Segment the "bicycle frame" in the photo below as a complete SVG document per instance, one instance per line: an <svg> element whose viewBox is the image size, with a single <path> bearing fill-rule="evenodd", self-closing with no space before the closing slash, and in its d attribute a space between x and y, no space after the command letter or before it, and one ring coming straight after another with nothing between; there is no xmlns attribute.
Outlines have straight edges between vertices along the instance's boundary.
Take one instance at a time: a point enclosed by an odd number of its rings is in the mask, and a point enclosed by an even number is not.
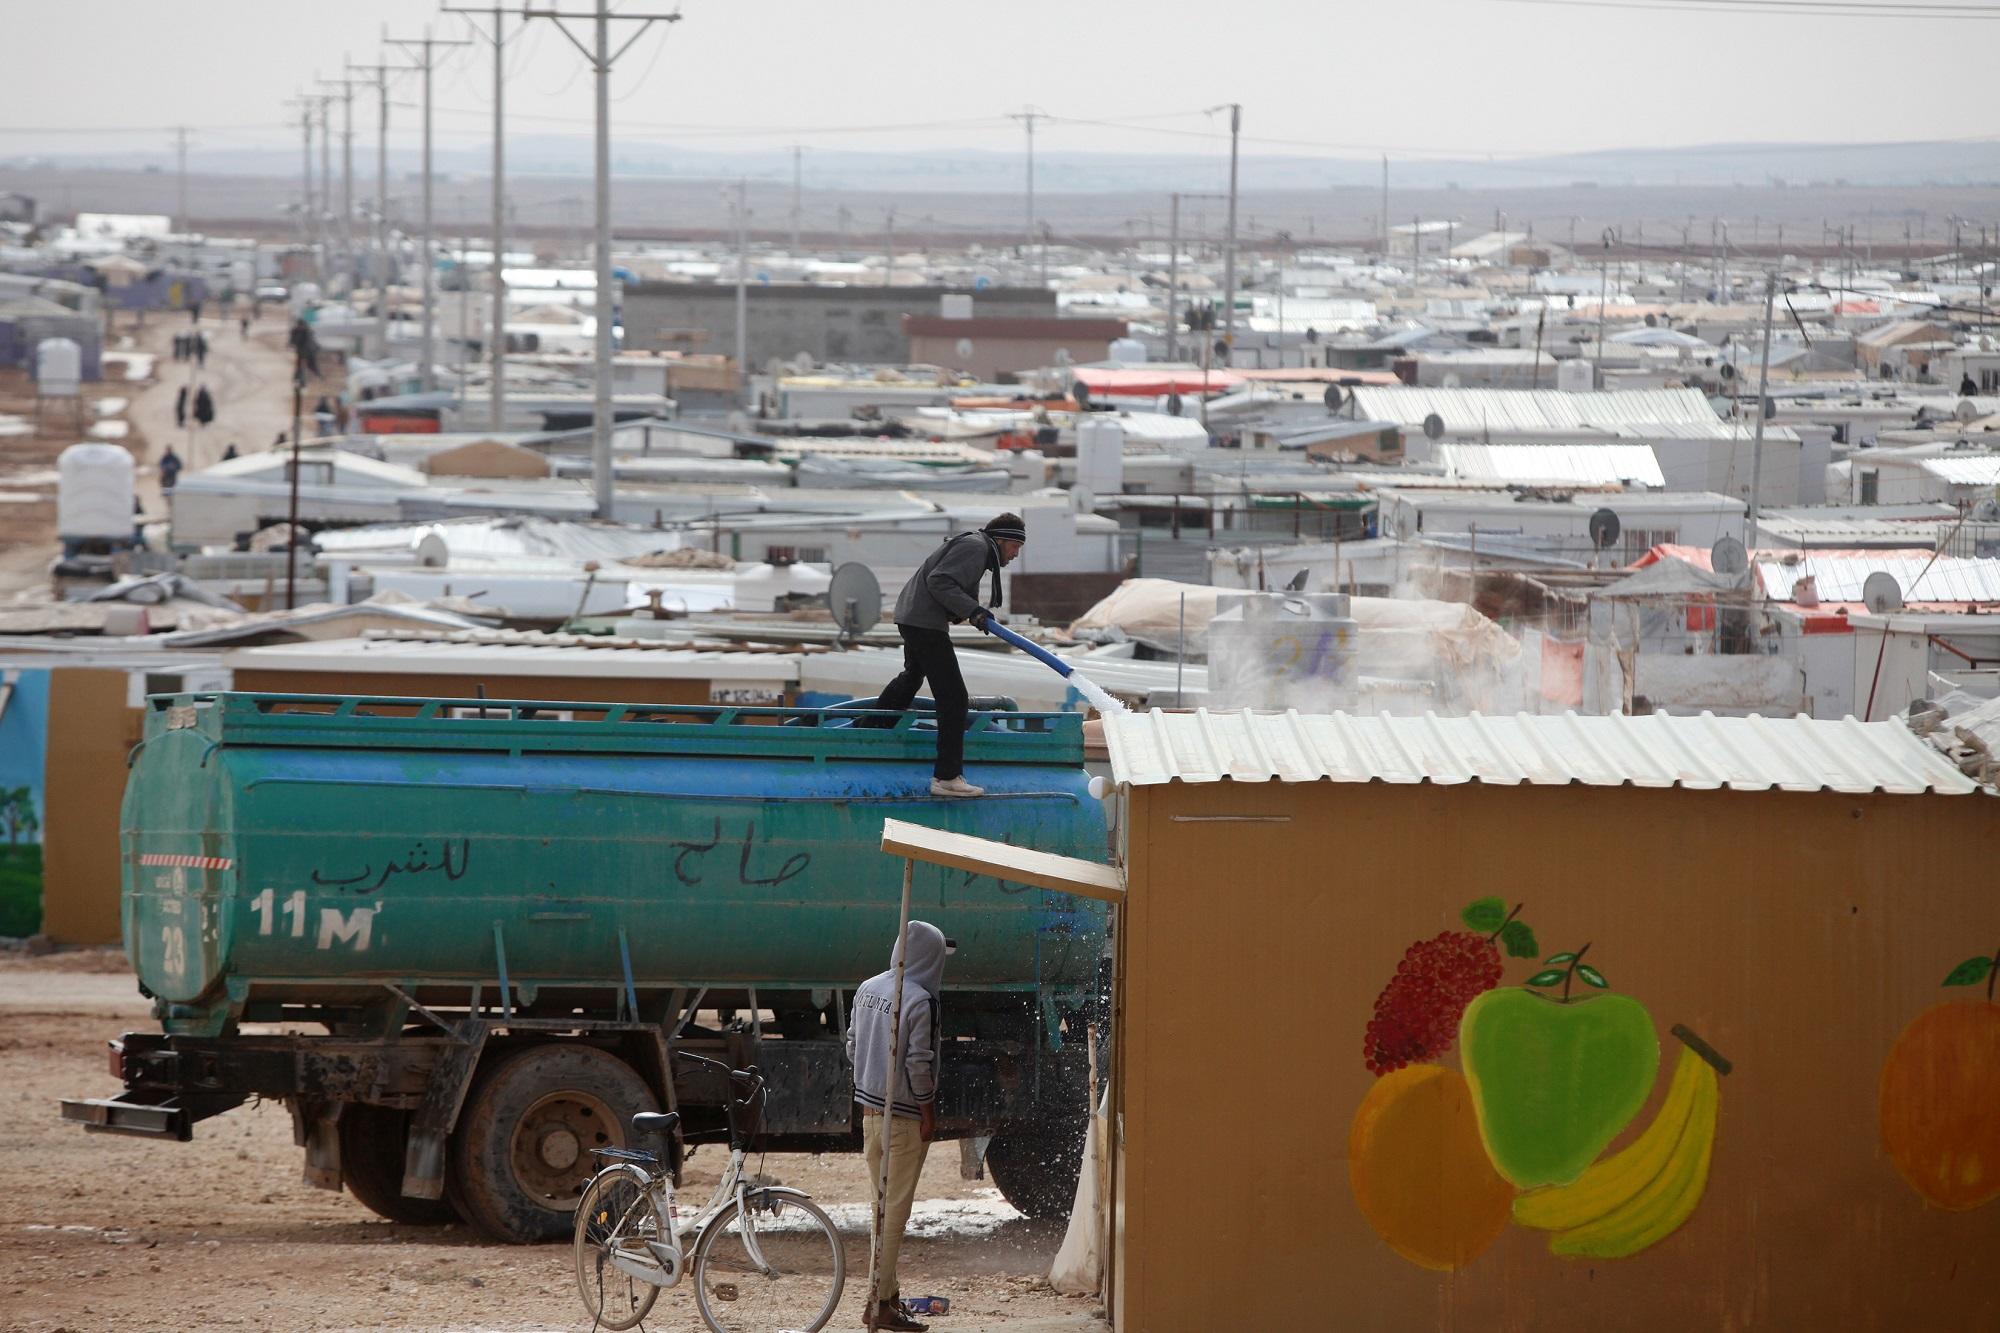
<svg viewBox="0 0 2000 1333"><path fill-rule="evenodd" d="M614 1227L609 1241L612 1265L632 1277L666 1289L677 1284L701 1232L732 1202L736 1205L746 1253L759 1268L768 1270L769 1264L759 1246L749 1200L752 1190L742 1175L747 1153L741 1148L732 1148L728 1165L707 1204L683 1220L678 1209L671 1173L651 1171L631 1163L616 1163L606 1168L644 1177L643 1196L652 1203L657 1215L667 1218L670 1235L664 1240L642 1240L659 1266L655 1268L617 1244L640 1200L635 1201ZM758 1186L754 1192L761 1196L780 1195L808 1198L804 1191L783 1186Z"/></svg>

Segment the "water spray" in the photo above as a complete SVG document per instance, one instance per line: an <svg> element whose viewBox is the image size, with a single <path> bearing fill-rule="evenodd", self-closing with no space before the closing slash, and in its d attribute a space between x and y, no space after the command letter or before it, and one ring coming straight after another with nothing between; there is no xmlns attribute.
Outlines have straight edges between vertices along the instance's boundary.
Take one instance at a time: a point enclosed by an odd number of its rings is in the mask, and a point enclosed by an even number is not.
<svg viewBox="0 0 2000 1333"><path fill-rule="evenodd" d="M1034 657L1066 679L1101 714L1106 716L1126 714L1127 710L1123 704L1079 672L1072 664L1037 644L999 624L989 615L980 626L988 633Z"/></svg>

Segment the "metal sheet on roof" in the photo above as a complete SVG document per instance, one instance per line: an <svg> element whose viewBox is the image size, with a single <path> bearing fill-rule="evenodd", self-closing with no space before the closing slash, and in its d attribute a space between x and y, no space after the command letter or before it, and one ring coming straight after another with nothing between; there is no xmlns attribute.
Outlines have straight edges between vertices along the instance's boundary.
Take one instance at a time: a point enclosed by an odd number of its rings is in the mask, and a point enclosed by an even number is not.
<svg viewBox="0 0 2000 1333"><path fill-rule="evenodd" d="M1939 457L1923 460L1922 470L1929 475L1950 484L1975 486L2000 484L2000 454L1973 454L1971 455Z"/></svg>
<svg viewBox="0 0 2000 1333"><path fill-rule="evenodd" d="M1693 389L1633 390L1581 393L1547 390L1392 388L1360 386L1353 391L1357 410L1363 416L1415 426L1433 412L1443 420L1448 431L1480 430L1514 432L1597 429L1610 430L1623 426L1670 422L1713 424L1719 419L1701 392Z"/></svg>
<svg viewBox="0 0 2000 1333"><path fill-rule="evenodd" d="M1413 716L1231 712L1166 713L1155 710L1105 720L1114 780L1131 785L1233 781L1536 784L1708 789L1965 794L1984 790L1899 722L1669 716Z"/></svg>
<svg viewBox="0 0 2000 1333"><path fill-rule="evenodd" d="M1928 551L1885 550L1861 552L1804 551L1794 559L1759 557L1756 563L1764 594L1776 600L1789 601L1796 581L1809 576L1815 580L1815 590L1821 602L1862 602L1866 577L1879 570L1895 577L1906 602L2000 602L2000 560L1945 556L1932 557Z"/></svg>
<svg viewBox="0 0 2000 1333"><path fill-rule="evenodd" d="M1527 485L1625 485L1664 488L1667 482L1650 445L1496 445L1442 442L1437 445L1437 456L1449 476L1484 482Z"/></svg>

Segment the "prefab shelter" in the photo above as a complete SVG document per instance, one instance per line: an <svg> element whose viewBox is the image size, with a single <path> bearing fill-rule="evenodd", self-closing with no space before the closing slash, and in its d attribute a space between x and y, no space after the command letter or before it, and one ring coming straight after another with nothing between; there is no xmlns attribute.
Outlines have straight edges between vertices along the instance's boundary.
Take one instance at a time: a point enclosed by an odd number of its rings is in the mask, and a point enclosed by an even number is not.
<svg viewBox="0 0 2000 1333"><path fill-rule="evenodd" d="M2000 1126L1963 1074L2000 1048L1984 985L1940 987L1991 959L2000 801L1899 723L1656 717L1407 718L1156 712L1107 720L1117 843L1126 881L1117 942L1111 1307L1119 1330L1547 1328L1689 1329L1995 1325L2000 1291L1982 1280L2000 1247ZM1653 1172L1628 1160L1617 1209L1649 1187L1650 1221L1544 1230L1515 1219L1521 1202L1547 1222L1557 1181L1648 1137L1663 1114L1700 1140L1670 1133ZM1502 974L1490 993L1483 973L1456 992L1504 1019L1471 1030L1436 999L1475 963ZM1384 1055L1370 1021L1386 1011L1413 1038ZM1398 970L1441 983L1377 1004ZM1703 1093L1669 1102L1680 1060ZM1565 981L1523 986L1551 969Z"/></svg>

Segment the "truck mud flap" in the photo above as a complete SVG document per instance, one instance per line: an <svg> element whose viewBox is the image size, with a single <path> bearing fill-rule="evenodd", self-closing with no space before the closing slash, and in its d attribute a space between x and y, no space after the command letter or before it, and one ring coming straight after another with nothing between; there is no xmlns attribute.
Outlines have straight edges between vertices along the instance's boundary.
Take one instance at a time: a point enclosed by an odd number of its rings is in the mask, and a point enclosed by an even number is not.
<svg viewBox="0 0 2000 1333"><path fill-rule="evenodd" d="M88 1132L118 1134L183 1142L191 1141L193 1123L233 1108L247 1099L242 1096L225 1095L185 1098L169 1095L154 1101L142 1100L143 1094L129 1094L125 1097L102 1099L63 1099L60 1112L65 1120L84 1125Z"/></svg>
<svg viewBox="0 0 2000 1333"><path fill-rule="evenodd" d="M438 1057L423 1102L411 1122L407 1140L402 1193L407 1197L434 1200L443 1197L446 1141L455 1123L487 1039L488 1027L484 1022L470 1021L458 1024L457 1040Z"/></svg>

